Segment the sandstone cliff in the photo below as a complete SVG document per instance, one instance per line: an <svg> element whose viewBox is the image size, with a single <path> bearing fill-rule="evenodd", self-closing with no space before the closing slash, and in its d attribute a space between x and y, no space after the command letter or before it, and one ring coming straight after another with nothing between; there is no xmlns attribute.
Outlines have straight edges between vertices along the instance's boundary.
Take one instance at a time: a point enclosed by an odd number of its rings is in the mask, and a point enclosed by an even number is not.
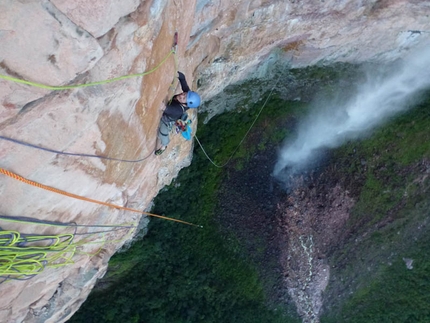
<svg viewBox="0 0 430 323"><path fill-rule="evenodd" d="M339 61L392 60L400 57L410 49L428 42L430 33L430 5L419 0L327 0L323 1L203 0L154 0L150 1L128 0L90 1L41 0L21 1L5 0L0 3L0 74L45 84L58 85L87 83L151 70L158 66L170 53L175 32L179 35L176 58L172 55L158 68L148 75L90 87L58 91L43 89L0 79L0 135L61 151L101 155L124 159L146 159L138 164L56 154L0 140L0 167L40 183L86 197L136 209L147 210L156 193L191 162L191 144L174 135L168 150L159 158L153 155L159 118L165 102L175 92L177 68L184 72L193 88L207 101L228 85L250 77L271 78L271 65L276 61L298 67L319 63ZM73 258L74 263L57 268L48 268L28 281L10 281L0 285L0 320L4 322L61 322L67 320L86 298L97 279L105 273L110 256L124 244L125 231L114 231L105 237L109 240L121 239L119 243L104 244L101 252L96 253L101 244L84 244ZM27 185L0 174L1 215L30 217L38 219L83 224L98 224L143 223L140 215L70 198ZM47 235L51 229L1 222L2 229L25 231L34 230ZM222 100L202 106L212 115L234 107ZM78 242L85 238L76 236Z"/></svg>

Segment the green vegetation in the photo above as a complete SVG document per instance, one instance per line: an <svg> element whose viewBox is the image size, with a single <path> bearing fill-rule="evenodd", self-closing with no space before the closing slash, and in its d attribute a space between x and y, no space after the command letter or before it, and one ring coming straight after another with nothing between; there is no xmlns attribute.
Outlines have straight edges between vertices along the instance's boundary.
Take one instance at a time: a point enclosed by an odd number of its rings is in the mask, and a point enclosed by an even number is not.
<svg viewBox="0 0 430 323"><path fill-rule="evenodd" d="M428 99L406 114L395 119L391 123L377 131L369 138L357 143L350 143L336 152L336 157L343 166L342 170L355 180L355 184L358 188L358 200L353 210L348 225L353 234L348 241L338 247L331 257L332 275L336 277L328 288L326 299L329 304L322 319L322 323L339 322L370 323L375 322L430 322L430 231L428 226L430 205L430 180L428 176L428 163L430 156L430 100ZM404 259L413 259L413 269L407 269ZM333 295L342 295L341 300Z"/></svg>
<svg viewBox="0 0 430 323"><path fill-rule="evenodd" d="M428 165L430 157L430 98L413 110L397 118L362 141L349 143L332 153L338 178L357 200L346 228L349 233L329 254L331 279L324 295L325 308L321 323L430 322L430 217L430 179ZM147 236L135 242L127 252L118 254L111 259L109 272L104 284L90 295L89 299L69 322L155 322L190 323L195 322L286 323L300 321L284 311L281 304L268 303L257 271L235 235L221 234L214 219L218 191L227 173L222 169L213 167L196 144L192 166L182 170L172 185L161 192L155 201L154 213L165 215L202 225L203 229L151 218ZM306 110L306 106L297 102L285 102L274 94L245 141L234 155L230 165L237 170L243 169L253 154L264 151L290 134L290 130ZM213 118L207 125L199 124L198 136L210 157L218 164L224 164L248 130L264 101L253 104L247 98L244 104L252 108L222 114ZM317 82L326 82L323 91L334 94L335 79L357 70L341 64L339 68L316 67L304 70L292 70L295 80L313 78L298 91L298 96L315 87ZM403 258L413 259L413 269L407 269ZM252 83L242 85L242 89L252 87Z"/></svg>
<svg viewBox="0 0 430 323"><path fill-rule="evenodd" d="M391 251L398 250L392 260L379 265L378 272L365 284L358 289L343 305L340 312L326 314L321 322L328 323L332 322L359 323L400 322L429 322L430 316L430 283L429 279L430 271L430 235L415 225L416 235L411 242L404 241L407 247L397 246L391 241ZM390 245L386 238L391 234L387 231L377 235L377 239L371 238L375 248ZM408 259L413 259L412 269L407 269L405 262ZM412 238L403 230L400 236L404 239ZM426 211L429 205L427 203ZM375 260L379 260L379 256Z"/></svg>
<svg viewBox="0 0 430 323"><path fill-rule="evenodd" d="M407 269L406 265L401 256L397 257L395 261L387 265L382 266L379 278L371 281L368 285L360 289L345 305L341 313L340 318L332 322L364 322L368 323L393 322L428 322L430 318L430 282L429 278L430 270L430 238L427 234L413 247L414 251L410 251L404 254L414 260L413 264L413 269Z"/></svg>
<svg viewBox="0 0 430 323"><path fill-rule="evenodd" d="M415 177L419 176L420 171L414 168L415 164L430 157L430 101L421 103L417 108L406 114L399 117L390 124L375 132L372 137L358 143L351 143L340 152L348 156L348 163L352 159L355 166L353 176L366 178L353 214L354 218L349 224L353 226L368 220L370 224L376 223L402 203L405 202L410 203L414 195L412 190L416 189ZM360 161L364 161L365 167L361 166ZM404 200L405 194L409 198ZM351 154L352 149L356 152Z"/></svg>
<svg viewBox="0 0 430 323"><path fill-rule="evenodd" d="M218 224L213 221L217 192L223 177L223 170L212 166L197 145L193 161L191 166L181 171L176 181L157 196L152 212L177 218L202 225L203 229L156 219L151 220L147 235L141 240L135 242L127 252L118 254L111 259L108 280L111 286L93 292L83 306L72 318L70 322L163 322L204 322L273 323L298 322L297 318L287 316L278 304L268 304L257 271L246 258L235 238L222 236L218 231ZM231 112L217 116L207 125L200 124L198 136L208 153L219 163L225 163L247 131L261 107L261 103L257 103L253 108L239 113ZM255 136L259 137L263 129L280 141L281 135L275 135L278 130L273 125L273 120L283 119L287 115L291 115L302 108L302 104L285 102L274 96L265 108L248 139L239 149L232 161L235 166L240 168L240 163L258 149L255 143Z"/></svg>

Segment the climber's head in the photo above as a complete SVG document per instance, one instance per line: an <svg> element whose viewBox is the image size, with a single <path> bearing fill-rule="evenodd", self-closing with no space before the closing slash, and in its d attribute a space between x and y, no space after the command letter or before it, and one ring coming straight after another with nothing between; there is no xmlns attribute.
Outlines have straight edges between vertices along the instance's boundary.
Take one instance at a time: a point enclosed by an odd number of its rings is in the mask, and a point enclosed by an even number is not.
<svg viewBox="0 0 430 323"><path fill-rule="evenodd" d="M201 100L200 96L196 92L190 91L188 92L187 93L186 102L188 107L191 108L197 108L200 104Z"/></svg>
<svg viewBox="0 0 430 323"><path fill-rule="evenodd" d="M175 97L178 102L182 104L186 104L187 102L187 92L182 92L184 93L177 94Z"/></svg>

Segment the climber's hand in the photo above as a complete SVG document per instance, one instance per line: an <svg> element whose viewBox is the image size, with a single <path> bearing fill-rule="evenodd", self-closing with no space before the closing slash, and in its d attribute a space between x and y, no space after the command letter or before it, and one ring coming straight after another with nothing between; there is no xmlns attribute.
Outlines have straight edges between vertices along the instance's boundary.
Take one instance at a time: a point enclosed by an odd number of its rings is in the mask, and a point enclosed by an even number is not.
<svg viewBox="0 0 430 323"><path fill-rule="evenodd" d="M178 79L181 80L185 80L185 76L182 72L178 71L178 76L179 74Z"/></svg>

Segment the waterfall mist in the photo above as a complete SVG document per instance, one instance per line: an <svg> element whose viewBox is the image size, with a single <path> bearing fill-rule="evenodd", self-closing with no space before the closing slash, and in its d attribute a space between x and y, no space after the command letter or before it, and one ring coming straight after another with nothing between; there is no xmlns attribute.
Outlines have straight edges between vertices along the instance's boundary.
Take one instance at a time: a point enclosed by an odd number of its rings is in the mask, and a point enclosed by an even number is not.
<svg viewBox="0 0 430 323"><path fill-rule="evenodd" d="M274 176L282 181L286 181L289 174L302 170L320 158L320 152L325 148L334 148L339 146L347 140L356 139L370 133L372 129L382 124L391 117L412 107L420 98L420 94L430 87L430 48L410 54L400 61L390 65L390 67L380 68L366 72L366 80L361 84L357 86L355 91L346 99L340 99L345 94L339 93L336 99L327 100L323 99L312 103L314 108L312 113L304 120L298 128L296 137L289 142L285 142L279 153L278 159L273 172Z"/></svg>

